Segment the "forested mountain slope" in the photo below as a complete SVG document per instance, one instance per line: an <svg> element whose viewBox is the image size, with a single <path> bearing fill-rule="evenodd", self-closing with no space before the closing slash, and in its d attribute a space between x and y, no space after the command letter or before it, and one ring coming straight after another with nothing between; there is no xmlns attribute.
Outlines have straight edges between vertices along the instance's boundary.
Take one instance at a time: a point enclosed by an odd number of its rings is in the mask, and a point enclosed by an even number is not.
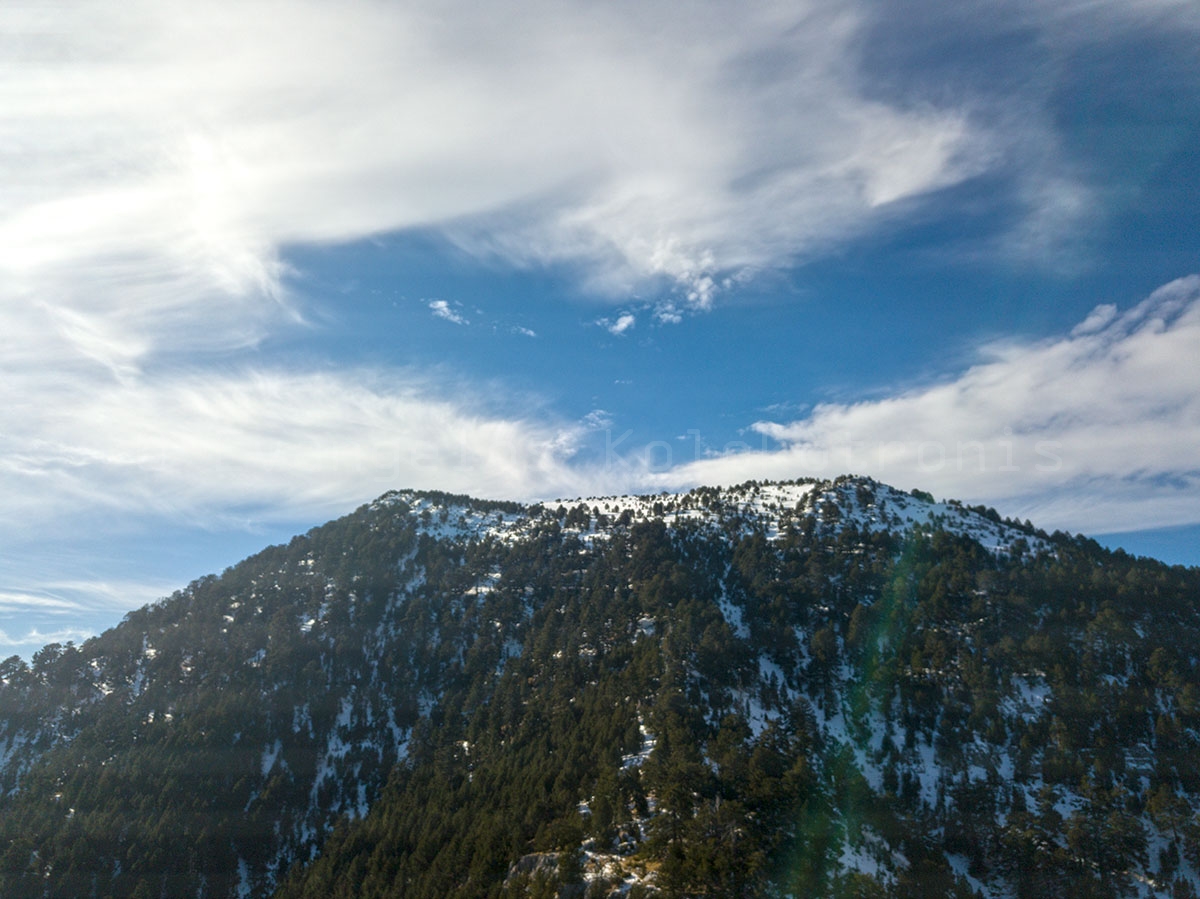
<svg viewBox="0 0 1200 899"><path fill-rule="evenodd" d="M10 658L0 670L0 895L9 896L844 896L1195 896L1200 880L1200 572L1106 552L1093 543L860 479L702 489L675 496L601 498L527 507L417 491L397 492L127 616L122 624L80 646L45 647L29 666Z"/></svg>

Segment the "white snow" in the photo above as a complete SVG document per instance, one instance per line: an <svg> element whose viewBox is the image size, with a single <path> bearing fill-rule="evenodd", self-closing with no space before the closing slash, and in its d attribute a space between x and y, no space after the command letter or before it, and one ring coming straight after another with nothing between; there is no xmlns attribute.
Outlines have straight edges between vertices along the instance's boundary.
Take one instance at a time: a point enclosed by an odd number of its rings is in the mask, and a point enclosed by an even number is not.
<svg viewBox="0 0 1200 899"><path fill-rule="evenodd" d="M417 531L431 537L465 542L492 539L511 544L531 532L559 509L569 510L583 505L590 513L596 508L613 524L627 512L632 523L659 518L669 525L690 521L715 529L737 518L744 534L760 527L770 540L777 539L803 517L813 515L822 527L838 530L852 523L864 531L906 531L916 526L937 526L976 540L992 553L1007 553L1022 539L1033 552L1048 548L1044 541L952 502L931 502L866 478L842 478L829 482L749 483L729 488L704 488L682 493L637 494L549 500L538 506L527 506L516 512L486 511L457 499L445 505L415 491L398 491L377 499L372 508L387 508L403 502L417 519ZM612 535L611 529L598 530L593 516L587 528L569 528L589 546ZM488 579L467 591L471 594L486 593L492 586Z"/></svg>
<svg viewBox="0 0 1200 899"><path fill-rule="evenodd" d="M642 739L638 752L624 755L622 761L622 770L628 770L641 767L650 756L657 742L656 737L647 730L639 714L639 729Z"/></svg>
<svg viewBox="0 0 1200 899"><path fill-rule="evenodd" d="M734 632L739 639L749 639L750 631L743 619L742 609L730 599L725 589L724 579L721 594L718 601L720 610L726 622Z"/></svg>
<svg viewBox="0 0 1200 899"><path fill-rule="evenodd" d="M266 777L273 768L282 751L282 741L277 738L273 744L264 749L261 761L261 776Z"/></svg>

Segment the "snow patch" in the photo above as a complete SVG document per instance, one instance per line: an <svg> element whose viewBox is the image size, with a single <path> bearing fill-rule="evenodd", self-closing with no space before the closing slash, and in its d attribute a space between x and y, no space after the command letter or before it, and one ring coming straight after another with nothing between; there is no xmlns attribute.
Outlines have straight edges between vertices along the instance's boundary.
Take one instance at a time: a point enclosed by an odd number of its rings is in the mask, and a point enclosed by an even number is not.
<svg viewBox="0 0 1200 899"><path fill-rule="evenodd" d="M265 749L261 761L261 775L265 778L273 768L282 751L282 741L276 738L276 741Z"/></svg>
<svg viewBox="0 0 1200 899"><path fill-rule="evenodd" d="M656 745L656 737L647 730L643 721L639 715L639 732L642 738L639 750L635 753L624 755L622 759L622 770L628 770L640 768L650 756Z"/></svg>

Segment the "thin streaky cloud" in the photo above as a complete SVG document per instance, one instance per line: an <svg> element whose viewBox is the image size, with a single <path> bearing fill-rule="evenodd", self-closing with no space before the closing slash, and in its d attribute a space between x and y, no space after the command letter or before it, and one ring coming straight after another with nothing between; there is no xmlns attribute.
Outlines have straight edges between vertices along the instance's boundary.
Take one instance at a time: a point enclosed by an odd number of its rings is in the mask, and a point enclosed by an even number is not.
<svg viewBox="0 0 1200 899"><path fill-rule="evenodd" d="M467 325L471 323L447 301L443 299L437 299L427 302L428 307L436 317L458 325Z"/></svg>
<svg viewBox="0 0 1200 899"><path fill-rule="evenodd" d="M81 607L79 603L44 593L22 592L7 590L0 590L0 614L11 614L19 612L37 611L43 613L72 613L80 611Z"/></svg>
<svg viewBox="0 0 1200 899"><path fill-rule="evenodd" d="M95 635L91 631L80 628L69 628L47 631L43 631L38 628L32 628L21 634L11 633L5 630L0 630L0 645L5 647L6 651L21 648L39 648L51 644L81 643Z"/></svg>

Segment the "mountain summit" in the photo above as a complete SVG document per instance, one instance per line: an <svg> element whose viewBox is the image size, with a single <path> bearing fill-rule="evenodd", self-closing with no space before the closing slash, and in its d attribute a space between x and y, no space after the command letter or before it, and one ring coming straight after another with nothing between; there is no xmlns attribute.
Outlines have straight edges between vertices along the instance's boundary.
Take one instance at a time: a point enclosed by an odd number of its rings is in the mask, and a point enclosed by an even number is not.
<svg viewBox="0 0 1200 899"><path fill-rule="evenodd" d="M975 508L857 477L522 505L421 491L398 491L132 613L102 636L0 663L0 894L6 897L514 897L519 896L1196 897L1200 878L1200 569L1170 568Z"/></svg>

